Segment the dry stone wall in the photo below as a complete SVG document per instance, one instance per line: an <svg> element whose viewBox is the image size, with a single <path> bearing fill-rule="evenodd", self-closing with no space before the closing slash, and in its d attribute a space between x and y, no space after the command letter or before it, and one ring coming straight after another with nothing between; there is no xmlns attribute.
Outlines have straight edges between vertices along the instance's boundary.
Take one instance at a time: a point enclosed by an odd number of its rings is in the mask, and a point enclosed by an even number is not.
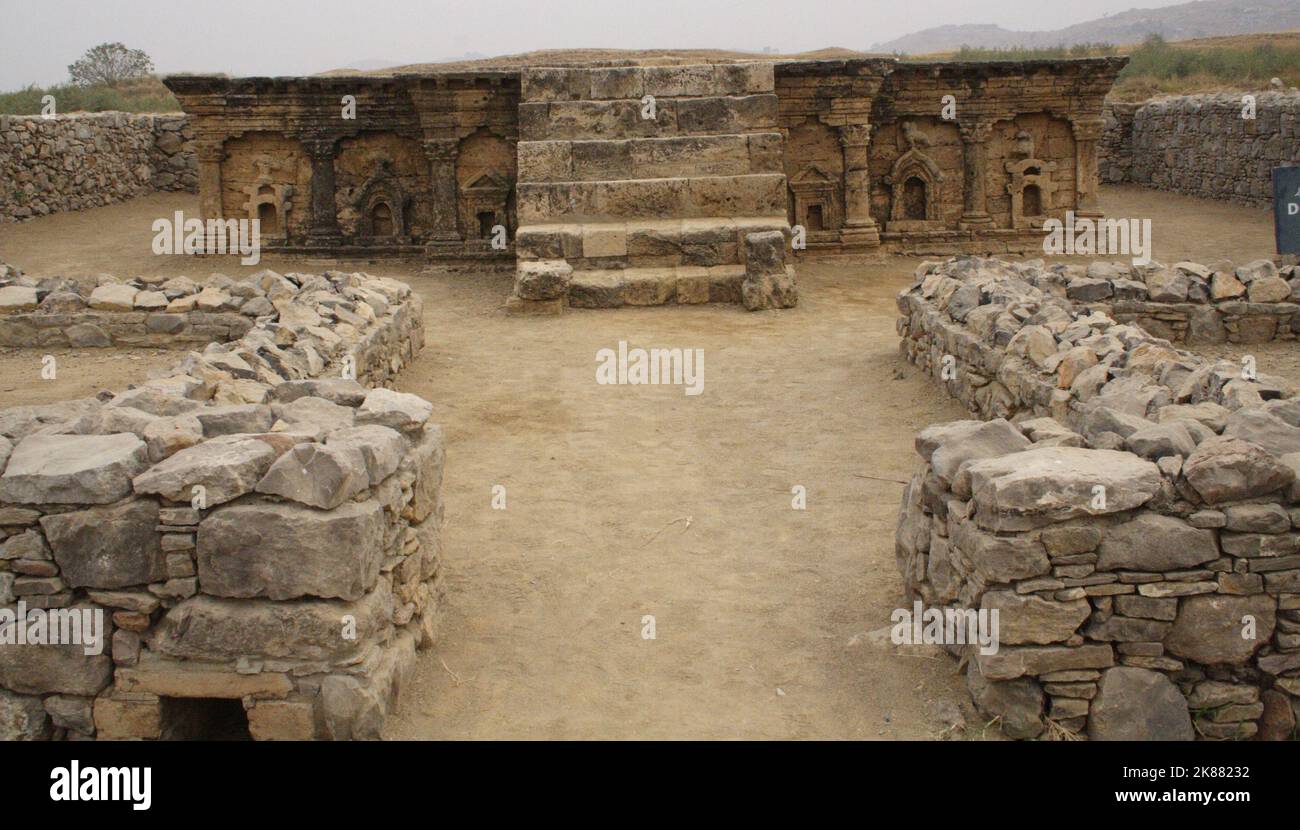
<svg viewBox="0 0 1300 830"><path fill-rule="evenodd" d="M1015 738L1087 736L1094 739L1292 738L1300 705L1300 402L1287 382L1261 374L1249 378L1235 362L1211 362L1096 309L1077 306L1059 292L1063 274L1040 264L964 259L921 265L915 283L900 295L902 352L941 381L980 418L929 427L916 438L922 464L903 495L896 538L897 561L910 597L949 612L996 611L1001 624L998 648L949 647L968 658L967 681L975 705Z"/></svg>
<svg viewBox="0 0 1300 830"><path fill-rule="evenodd" d="M1101 148L1101 181L1109 183L1131 183L1193 196L1257 205L1272 204L1271 172L1273 167L1300 164L1300 92L1255 93L1255 118L1243 118L1243 96L1239 93L1172 97L1151 101L1139 107L1125 104L1108 104Z"/></svg>
<svg viewBox="0 0 1300 830"><path fill-rule="evenodd" d="M443 588L440 567L442 436L427 400L383 388L422 345L421 300L402 282L353 273L285 274L263 271L241 282L210 280L205 291L271 304L240 337L192 352L170 371L126 391L58 404L0 410L0 739L164 738L221 736L232 705L256 739L374 738L413 663L415 649L433 643ZM78 644L18 632L73 619L84 622Z"/></svg>
<svg viewBox="0 0 1300 830"><path fill-rule="evenodd" d="M136 115L109 111L105 113L63 115L47 118L40 116L0 116L0 221L20 221L47 214L88 208L126 200L157 190L198 192L197 161L191 148L192 132L185 114Z"/></svg>
<svg viewBox="0 0 1300 830"><path fill-rule="evenodd" d="M1051 280L1039 279L1039 285L1080 305L1105 311L1120 323L1135 323L1151 334L1178 343L1197 345L1225 343L1245 344L1295 339L1300 330L1300 272L1294 264L1279 266L1271 260L1257 260L1238 266L1226 261L1208 264L1183 261L1168 267L1155 263L1138 267L1116 262L1095 262L1084 268L1055 266Z"/></svg>

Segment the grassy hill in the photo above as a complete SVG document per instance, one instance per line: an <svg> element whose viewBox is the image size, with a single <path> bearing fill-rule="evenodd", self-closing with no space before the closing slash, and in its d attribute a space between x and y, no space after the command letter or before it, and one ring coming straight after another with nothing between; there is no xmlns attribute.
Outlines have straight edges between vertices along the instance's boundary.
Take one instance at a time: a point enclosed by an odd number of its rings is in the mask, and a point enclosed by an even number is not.
<svg viewBox="0 0 1300 830"><path fill-rule="evenodd" d="M1271 78L1280 78L1286 87L1300 86L1300 31L1278 33L1238 35L1168 43L1156 36L1139 45L1078 44L1070 47L988 49L964 47L958 50L913 57L929 60L1005 60L1058 59L1107 55L1128 55L1130 64L1121 72L1111 96L1112 100L1139 101L1158 96L1227 91L1254 91L1268 88Z"/></svg>
<svg viewBox="0 0 1300 830"><path fill-rule="evenodd" d="M15 92L0 93L0 113L19 115L41 114L43 95L54 95L57 113L116 111L143 113L180 111L179 103L157 77L152 76L120 84L115 88L102 85L85 87L68 84L44 88L31 86Z"/></svg>

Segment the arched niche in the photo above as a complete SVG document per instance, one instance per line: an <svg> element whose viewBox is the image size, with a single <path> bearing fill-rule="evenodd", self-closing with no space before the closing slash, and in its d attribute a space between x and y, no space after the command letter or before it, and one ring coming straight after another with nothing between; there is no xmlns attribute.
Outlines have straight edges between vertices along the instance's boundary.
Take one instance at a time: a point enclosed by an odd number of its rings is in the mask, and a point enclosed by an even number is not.
<svg viewBox="0 0 1300 830"><path fill-rule="evenodd" d="M500 224L511 234L516 226L511 193L515 183L516 153L512 142L484 127L461 140L457 154L458 218L462 235L467 240L490 240L492 228Z"/></svg>
<svg viewBox="0 0 1300 830"><path fill-rule="evenodd" d="M909 149L896 159L885 182L891 189L890 212L887 230L902 232L936 230L943 228L942 208L943 188L945 176L935 161L921 149L919 142L911 145Z"/></svg>

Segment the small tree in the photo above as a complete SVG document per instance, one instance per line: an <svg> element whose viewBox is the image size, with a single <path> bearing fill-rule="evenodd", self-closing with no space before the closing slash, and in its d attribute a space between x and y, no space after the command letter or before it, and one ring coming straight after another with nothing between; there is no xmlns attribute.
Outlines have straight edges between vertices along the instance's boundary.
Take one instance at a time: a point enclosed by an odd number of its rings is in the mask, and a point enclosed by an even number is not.
<svg viewBox="0 0 1300 830"><path fill-rule="evenodd" d="M130 50L121 43L104 43L90 49L77 61L68 67L72 82L81 86L106 85L114 88L121 82L149 75L153 70L152 60L141 50Z"/></svg>

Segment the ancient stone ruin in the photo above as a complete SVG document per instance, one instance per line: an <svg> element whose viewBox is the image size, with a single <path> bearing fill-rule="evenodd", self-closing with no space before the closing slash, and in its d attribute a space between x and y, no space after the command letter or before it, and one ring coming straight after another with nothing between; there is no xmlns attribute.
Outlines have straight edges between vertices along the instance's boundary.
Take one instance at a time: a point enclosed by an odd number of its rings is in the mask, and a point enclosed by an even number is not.
<svg viewBox="0 0 1300 830"><path fill-rule="evenodd" d="M1265 260L1240 267L1153 263L1123 272L1108 262L1089 267L967 258L921 265L912 286L898 296L903 355L938 379L980 419L927 427L916 439L921 465L903 496L896 539L897 562L909 594L936 608L999 610L1001 648L989 655L969 646L950 647L967 661L968 687L978 708L1014 737L1085 734L1094 739L1286 738L1292 735L1300 703L1300 399L1289 384L1230 361L1209 361L1071 296L1121 284L1131 298L1161 296L1176 284L1206 309L1216 286L1231 280L1270 296L1285 287L1288 321L1300 306L1300 272ZM1296 331L1279 329L1272 303L1260 303L1269 334L1290 339Z"/></svg>
<svg viewBox="0 0 1300 830"><path fill-rule="evenodd" d="M175 75L166 81L192 119L203 218L257 218L268 249L297 252L422 254L439 263L518 261L511 311L552 313L560 308L716 302L742 303L753 310L796 303L792 252L1010 252L1037 249L1044 220L1066 216L1095 217L1103 99L1125 60L1106 58L1058 62L902 63L885 59L729 63L657 66L533 67L510 71L440 72L382 77L241 78ZM356 108L345 116L346 95Z"/></svg>
<svg viewBox="0 0 1300 830"><path fill-rule="evenodd" d="M442 438L427 401L383 388L424 343L420 299L403 283L356 273L280 274L265 270L238 281L216 274L202 286L184 278L122 282L102 276L97 286L59 278L36 281L6 266L0 282L0 342L33 346L204 343L177 365L126 391L65 403L0 410L0 606L20 610L0 623L0 734L10 738L129 738L242 737L287 739L375 737L419 648L429 646L436 635L440 596L439 545ZM46 619L99 638L83 644L36 639Z"/></svg>
<svg viewBox="0 0 1300 830"><path fill-rule="evenodd" d="M513 272L507 313L722 303L757 310L796 307L803 256L960 255L921 265L898 299L901 352L976 416L920 430L919 464L903 495L894 544L907 598L959 621L974 612L998 613L999 648L949 642L976 708L1014 739L1232 739L1293 737L1300 710L1300 397L1288 381L1186 349L1295 340L1300 333L1300 269L1283 261L1051 264L979 258L1041 252L1048 220L1098 219L1099 150L1110 155L1106 176L1194 192L1191 180L1258 201L1266 163L1287 160L1295 96L1266 100L1252 139L1227 162L1203 146L1228 118L1220 101L1102 109L1123 59L1011 62L905 62L871 59L679 64L618 62L416 74L282 78L169 77L186 116L5 119L0 125L0 218L17 220L134 197L145 190L197 188L204 221L257 220L263 250L327 258L405 256L441 268ZM194 351L135 387L75 401L0 410L0 610L0 680L0 739L378 738L420 649L435 643L444 590L441 556L443 441L429 401L390 388L424 343L421 299L405 283L346 270L225 277L32 278L0 263L0 347L81 349L184 346ZM99 634L75 645L45 642L31 619ZM1166 133L1178 133L1197 168L1161 151ZM95 166L60 163L93 153Z"/></svg>

